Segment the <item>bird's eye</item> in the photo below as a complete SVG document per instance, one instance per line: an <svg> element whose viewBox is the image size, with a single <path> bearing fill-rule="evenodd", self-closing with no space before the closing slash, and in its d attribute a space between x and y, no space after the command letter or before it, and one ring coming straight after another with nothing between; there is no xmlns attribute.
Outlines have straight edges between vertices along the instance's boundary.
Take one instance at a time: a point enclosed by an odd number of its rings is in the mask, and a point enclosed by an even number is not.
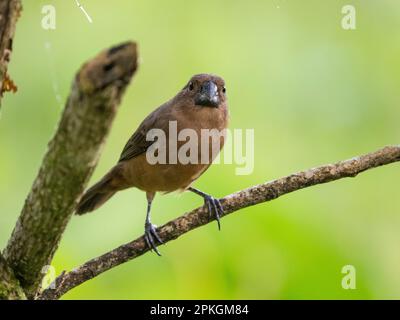
<svg viewBox="0 0 400 320"><path fill-rule="evenodd" d="M192 91L194 89L194 85L191 81L189 84L189 90Z"/></svg>
<svg viewBox="0 0 400 320"><path fill-rule="evenodd" d="M224 86L222 90L222 91L225 95L226 91L226 87Z"/></svg>

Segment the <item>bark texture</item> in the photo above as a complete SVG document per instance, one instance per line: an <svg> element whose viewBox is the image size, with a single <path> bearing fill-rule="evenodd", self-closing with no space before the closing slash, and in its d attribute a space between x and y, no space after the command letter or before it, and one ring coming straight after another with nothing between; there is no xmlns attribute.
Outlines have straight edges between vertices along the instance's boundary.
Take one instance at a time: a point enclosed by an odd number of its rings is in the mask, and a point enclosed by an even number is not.
<svg viewBox="0 0 400 320"><path fill-rule="evenodd" d="M348 177L354 177L361 172L384 165L400 161L400 145L384 147L374 152L347 160L314 168L289 175L285 177L248 188L225 197L221 201L225 211L224 216L243 208L275 199L285 194L308 187ZM83 283L116 266L140 256L149 250L143 236L89 261L74 270L61 274L55 281L55 289L46 289L38 299L57 299L70 290ZM214 220L205 208L200 207L169 222L158 229L160 236L164 243L173 240L190 231Z"/></svg>
<svg viewBox="0 0 400 320"><path fill-rule="evenodd" d="M41 271L44 266L49 264L58 246L59 240L90 177L97 163L100 152L110 129L122 95L137 68L137 59L136 44L129 42L106 50L82 66L76 76L60 122L54 136L49 144L40 169L31 189L4 253L4 257L20 282L28 298L33 298L38 290L43 275Z"/></svg>
<svg viewBox="0 0 400 320"><path fill-rule="evenodd" d="M22 300L26 299L24 292L14 274L11 268L8 266L6 261L0 253L0 300Z"/></svg>
<svg viewBox="0 0 400 320"><path fill-rule="evenodd" d="M13 85L11 80L7 76L7 67L10 60L12 50L12 46L16 23L19 16L22 8L20 0L1 0L0 3L0 108L1 106L1 99L3 92L9 90L8 87ZM6 81L8 84L4 85Z"/></svg>

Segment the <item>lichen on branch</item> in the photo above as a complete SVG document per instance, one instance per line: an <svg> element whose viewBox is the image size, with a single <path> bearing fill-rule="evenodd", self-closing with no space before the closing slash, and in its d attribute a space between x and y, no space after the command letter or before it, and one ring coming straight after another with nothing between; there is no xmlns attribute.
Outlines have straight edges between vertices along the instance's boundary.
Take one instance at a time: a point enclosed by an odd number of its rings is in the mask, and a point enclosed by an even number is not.
<svg viewBox="0 0 400 320"><path fill-rule="evenodd" d="M257 185L237 192L221 199L225 216L240 209L275 199L283 195L308 187L348 177L355 177L360 173L380 166L400 161L400 145L388 146L374 152L347 160L314 168L289 175L279 179ZM57 299L70 290L112 268L140 256L149 251L143 236L89 261L69 272L65 272L56 279L54 289L46 289L38 299ZM164 243L171 241L192 230L209 223L215 219L208 212L204 207L200 207L169 222L159 228L157 232Z"/></svg>
<svg viewBox="0 0 400 320"><path fill-rule="evenodd" d="M55 134L50 142L39 171L5 250L4 255L29 298L33 298L38 290L43 275L41 271L44 266L49 264L58 246L61 236L88 181L97 163L103 145L109 132L123 93L137 68L137 52L135 43L128 42L106 50L82 66L76 76L72 86L71 92Z"/></svg>

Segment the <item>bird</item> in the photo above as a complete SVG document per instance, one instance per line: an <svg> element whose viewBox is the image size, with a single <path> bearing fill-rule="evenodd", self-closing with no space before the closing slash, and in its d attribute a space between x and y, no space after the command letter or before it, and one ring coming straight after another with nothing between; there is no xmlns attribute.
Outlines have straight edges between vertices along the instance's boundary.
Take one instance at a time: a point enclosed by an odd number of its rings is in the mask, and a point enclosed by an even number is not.
<svg viewBox="0 0 400 320"><path fill-rule="evenodd" d="M209 194L195 188L191 185L207 170L224 145L226 134L217 135L217 145L213 154L211 143L208 148L201 148L202 131L208 130L225 133L229 122L229 112L228 108L225 81L220 76L205 73L194 75L174 97L151 112L141 123L126 144L116 165L109 170L102 179L87 190L83 195L77 205L75 213L81 215L93 211L98 208L108 200L117 192L125 189L134 187L145 192L147 200L147 208L144 232L144 238L150 250L154 251L157 255L161 255L157 247L157 243L164 244L157 232L157 227L151 223L151 206L156 193L165 193L190 191L202 197L204 201L204 206L217 221L220 231L220 217L224 211L220 201ZM177 132L185 132L185 129L195 133L197 137L191 141L194 161L188 162L178 160L172 163L169 156L175 151L169 148L172 142L171 124L175 124ZM149 159L149 152L157 143L166 150L167 163L152 163ZM154 129L163 131L166 135L166 140L162 146L160 139L149 139L149 135ZM185 140L175 141L177 150L189 141ZM213 138L212 136L207 138L209 143Z"/></svg>

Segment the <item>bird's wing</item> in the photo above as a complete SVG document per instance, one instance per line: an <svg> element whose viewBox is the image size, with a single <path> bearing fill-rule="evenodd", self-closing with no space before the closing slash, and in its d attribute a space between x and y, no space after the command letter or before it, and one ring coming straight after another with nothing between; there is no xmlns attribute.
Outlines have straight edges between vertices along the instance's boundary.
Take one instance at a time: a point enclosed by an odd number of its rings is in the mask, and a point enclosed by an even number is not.
<svg viewBox="0 0 400 320"><path fill-rule="evenodd" d="M121 161L128 160L141 154L145 152L146 152L147 148L151 146L151 144L155 142L153 141L146 141L146 134L147 132L145 127L141 128L140 126L137 130L128 141L123 150L120 157L119 162Z"/></svg>
<svg viewBox="0 0 400 320"><path fill-rule="evenodd" d="M141 154L146 152L147 150L155 141L150 141L146 140L146 136L149 131L154 128L160 127L162 120L159 116L159 112L160 107L147 116L144 121L140 124L138 128L133 134L126 144L122 152L120 157L119 162L131 159Z"/></svg>

